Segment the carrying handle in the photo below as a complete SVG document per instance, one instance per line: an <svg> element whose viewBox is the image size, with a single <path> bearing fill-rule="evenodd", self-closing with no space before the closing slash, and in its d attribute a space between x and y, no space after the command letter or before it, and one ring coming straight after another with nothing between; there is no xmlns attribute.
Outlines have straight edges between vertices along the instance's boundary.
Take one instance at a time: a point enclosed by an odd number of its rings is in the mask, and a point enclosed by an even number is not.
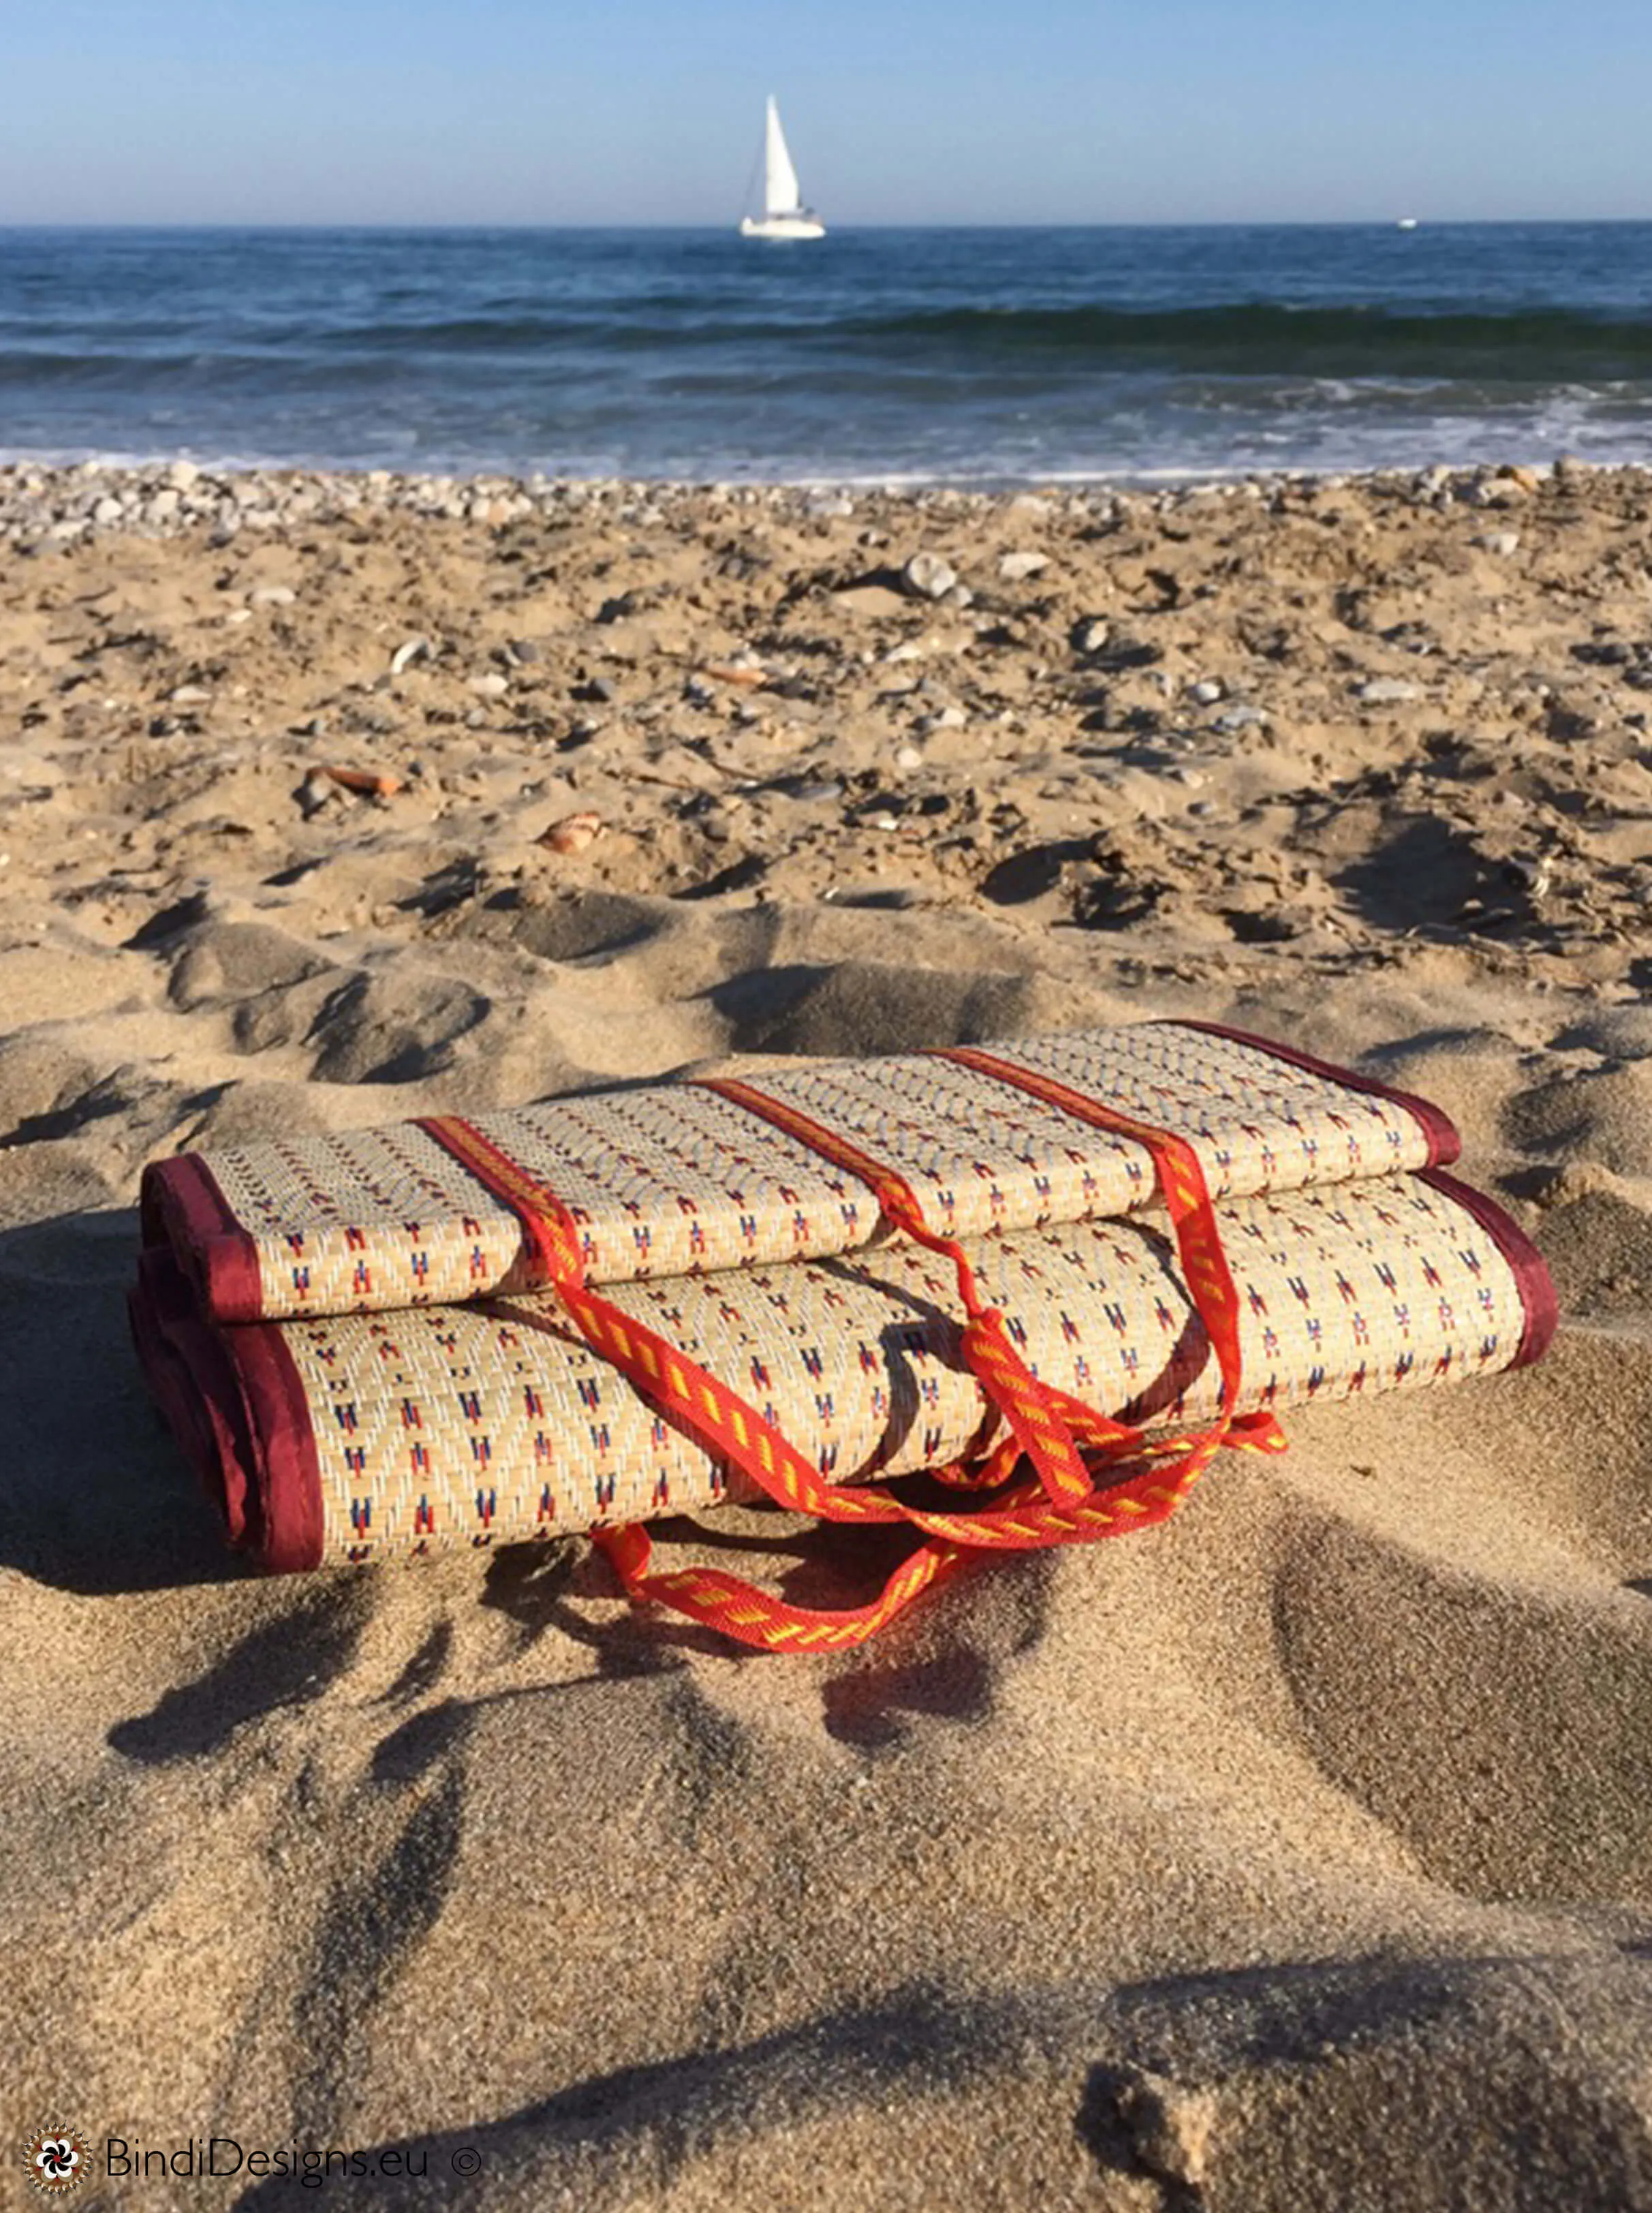
<svg viewBox="0 0 1652 2213"><path fill-rule="evenodd" d="M767 1121L871 1189L887 1221L908 1238L953 1262L966 1318L960 1342L965 1362L1033 1467L1052 1507L1076 1507L1089 1497L1094 1482L1082 1448L1084 1444L1152 1449L1147 1430L1113 1419L1040 1381L1015 1351L1003 1314L983 1299L969 1257L956 1240L934 1231L905 1177L839 1133L749 1082L714 1077L698 1084ZM1049 1107L1141 1145L1149 1155L1167 1210L1190 1300L1219 1367L1218 1417L1209 1433L1212 1453L1220 1447L1235 1413L1242 1385L1239 1302L1198 1155L1188 1140L977 1048L948 1048L931 1054L1027 1094Z"/></svg>
<svg viewBox="0 0 1652 2213"><path fill-rule="evenodd" d="M1167 1519L1224 1443L1247 1449L1280 1450L1283 1442L1270 1416L1233 1418L1241 1381L1236 1299L1197 1156L1183 1140L1140 1124L1128 1129L1151 1153L1167 1203L1192 1302L1220 1365L1222 1409L1216 1423L1192 1436L1154 1438L1040 1382L1015 1352L1000 1313L984 1303L963 1248L931 1231L905 1179L750 1087L717 1081L708 1085L797 1135L799 1122L829 1142L836 1158L872 1188L893 1225L954 1262L966 1308L964 1356L1008 1429L978 1474L982 1485L1001 1486L1025 1455L1036 1476L981 1509L952 1512L911 1506L881 1487L831 1484L771 1421L668 1340L588 1287L578 1227L558 1196L461 1117L426 1117L419 1125L517 1214L540 1272L586 1344L629 1379L643 1398L782 1507L833 1522L908 1523L927 1538L870 1602L838 1613L797 1607L719 1570L651 1571L652 1542L639 1527L593 1531L631 1596L667 1603L742 1642L777 1649L858 1644L974 1551L1024 1551L1101 1539ZM957 1487L974 1487L978 1473L964 1466L941 1472ZM1128 1459L1146 1463L1126 1475L1116 1465Z"/></svg>
<svg viewBox="0 0 1652 2213"><path fill-rule="evenodd" d="M856 1647L875 1634L925 1590L953 1578L980 1548L966 1532L978 1526L978 1517L960 1517L963 1530L956 1539L930 1537L893 1573L875 1597L857 1606L817 1610L787 1601L749 1581L713 1568L653 1570L654 1543L642 1524L595 1530L592 1536L633 1600L663 1604L744 1645L771 1650L830 1650ZM1216 1448L1210 1444L1195 1463L1191 1454L1173 1477L1158 1466L1093 1495L1084 1520L1048 1524L1034 1543L1040 1548L1119 1536L1161 1522L1175 1511ZM1247 1417L1234 1423L1222 1442L1228 1448L1271 1453L1284 1450L1284 1437L1267 1417ZM1035 1509L1036 1485L1023 1487L1024 1512Z"/></svg>
<svg viewBox="0 0 1652 2213"><path fill-rule="evenodd" d="M1069 1425L1054 1412L1049 1397L1015 1350L1001 1314L984 1299L967 1255L955 1240L933 1231L911 1187L899 1173L837 1132L752 1084L734 1079L711 1078L698 1084L767 1122L870 1189L886 1221L911 1241L952 1262L966 1317L959 1344L964 1361L1031 1462L1052 1503L1076 1504L1093 1487Z"/></svg>

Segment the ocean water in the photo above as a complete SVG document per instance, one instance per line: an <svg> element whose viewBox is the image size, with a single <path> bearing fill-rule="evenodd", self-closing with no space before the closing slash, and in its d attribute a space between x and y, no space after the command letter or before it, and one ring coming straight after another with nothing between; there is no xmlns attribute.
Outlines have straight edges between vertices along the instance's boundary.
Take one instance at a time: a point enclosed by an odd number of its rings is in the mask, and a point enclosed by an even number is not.
<svg viewBox="0 0 1652 2213"><path fill-rule="evenodd" d="M762 245L708 231L0 230L0 454L525 473L736 480L1018 482L1548 459L1564 449L1596 460L1652 460L1652 224L1423 226L839 231L816 245Z"/></svg>

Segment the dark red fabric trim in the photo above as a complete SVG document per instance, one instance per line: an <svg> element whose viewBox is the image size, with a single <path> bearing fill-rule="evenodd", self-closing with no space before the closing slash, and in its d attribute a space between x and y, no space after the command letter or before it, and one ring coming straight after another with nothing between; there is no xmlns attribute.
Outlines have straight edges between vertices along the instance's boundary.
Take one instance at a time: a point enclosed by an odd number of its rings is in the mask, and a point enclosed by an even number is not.
<svg viewBox="0 0 1652 2213"><path fill-rule="evenodd" d="M140 1230L145 1245L169 1245L210 1316L216 1321L245 1322L259 1320L263 1311L261 1274L257 1242L239 1222L201 1157L185 1154L151 1164L143 1171L140 1188Z"/></svg>
<svg viewBox="0 0 1652 2213"><path fill-rule="evenodd" d="M166 1247L151 1247L140 1254L137 1281L128 1295L128 1314L139 1364L154 1401L199 1484L222 1515L229 1540L240 1548L247 1543L249 1512L256 1514L256 1501L249 1495L252 1453L241 1418L242 1410L231 1366L218 1347L214 1332L201 1321L192 1290Z"/></svg>
<svg viewBox="0 0 1652 2213"><path fill-rule="evenodd" d="M1418 1179L1461 1206L1492 1239L1514 1274L1526 1317L1522 1337L1511 1367L1530 1365L1544 1356L1552 1339L1558 1322L1558 1301L1551 1277L1538 1249L1502 1207L1490 1198L1440 1169L1423 1171Z"/></svg>
<svg viewBox="0 0 1652 2213"><path fill-rule="evenodd" d="M317 1567L323 1555L324 1522L319 1460L306 1395L279 1327L257 1324L223 1332L241 1384L258 1452L262 1527L257 1553L261 1565L276 1573Z"/></svg>
<svg viewBox="0 0 1652 2213"><path fill-rule="evenodd" d="M1197 1030L1259 1050L1275 1058L1363 1094L1381 1098L1408 1112L1423 1130L1429 1143L1428 1167L1448 1164L1458 1161L1462 1148L1460 1133L1446 1114L1429 1101L1274 1040L1234 1027L1203 1021L1173 1018L1157 1026Z"/></svg>
<svg viewBox="0 0 1652 2213"><path fill-rule="evenodd" d="M129 1312L139 1361L157 1406L209 1495L221 1511L229 1540L272 1572L302 1570L319 1565L323 1552L323 1517L319 1459L303 1387L278 1327L263 1323L220 1329L204 1318L169 1247L152 1245L140 1257L137 1283L129 1295Z"/></svg>

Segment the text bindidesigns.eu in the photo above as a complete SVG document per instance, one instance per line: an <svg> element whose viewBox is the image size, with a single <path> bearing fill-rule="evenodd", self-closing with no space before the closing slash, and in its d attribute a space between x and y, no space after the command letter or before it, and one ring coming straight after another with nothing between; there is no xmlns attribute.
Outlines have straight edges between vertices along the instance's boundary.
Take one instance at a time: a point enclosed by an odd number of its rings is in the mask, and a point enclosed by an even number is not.
<svg viewBox="0 0 1652 2213"><path fill-rule="evenodd" d="M308 2187L323 2187L330 2179L374 2177L383 2179L423 2178L430 2173L431 2155L428 2147L383 2148L367 2153L293 2143L286 2145L248 2147L232 2137L215 2136L168 2146L143 2145L120 2137L105 2140L104 2170L110 2179L159 2180L172 2177L207 2179L288 2177ZM479 2155L466 2146L436 2155L437 2167L464 2178L479 2173L482 2164Z"/></svg>

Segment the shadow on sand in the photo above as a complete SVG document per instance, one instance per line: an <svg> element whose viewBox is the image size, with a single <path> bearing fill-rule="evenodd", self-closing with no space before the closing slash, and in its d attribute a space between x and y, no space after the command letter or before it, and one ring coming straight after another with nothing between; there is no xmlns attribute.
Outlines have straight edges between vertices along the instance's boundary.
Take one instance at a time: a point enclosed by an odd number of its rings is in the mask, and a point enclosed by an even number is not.
<svg viewBox="0 0 1652 2213"><path fill-rule="evenodd" d="M227 1552L216 1520L149 1403L131 1346L124 1303L139 1242L135 1209L65 1216L0 1234L0 1565L64 1590L95 1594L235 1579L247 1572Z"/></svg>

